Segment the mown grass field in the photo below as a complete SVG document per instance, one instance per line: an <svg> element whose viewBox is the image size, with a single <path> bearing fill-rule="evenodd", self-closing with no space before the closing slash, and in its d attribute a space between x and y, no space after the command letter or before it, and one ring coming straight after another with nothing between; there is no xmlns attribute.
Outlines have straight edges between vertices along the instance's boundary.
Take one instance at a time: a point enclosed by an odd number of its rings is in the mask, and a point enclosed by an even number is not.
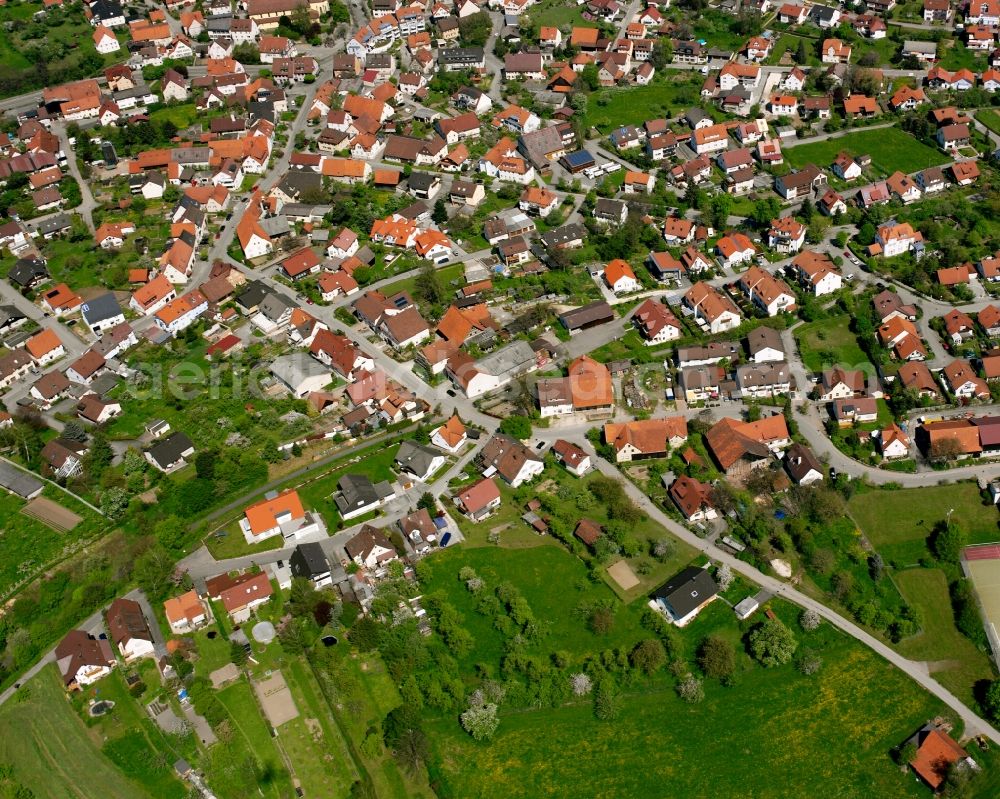
<svg viewBox="0 0 1000 799"><path fill-rule="evenodd" d="M71 797L75 799L157 799L157 795L151 792L156 786L133 783L120 773L90 737L84 724L75 714L63 691L55 666L49 666L25 686L18 695L0 708L0 760L13 766L16 778L33 790L36 797Z"/></svg>
<svg viewBox="0 0 1000 799"><path fill-rule="evenodd" d="M561 27L569 25L574 26L595 27L594 22L585 20L582 15L582 8L574 3L563 0L542 0L530 12L532 20L536 22L541 26L552 26Z"/></svg>
<svg viewBox="0 0 1000 799"><path fill-rule="evenodd" d="M953 485L927 486L913 489L893 490L875 489L854 495L848 503L849 511L870 542L889 561L895 561L902 565L915 564L928 553L926 542L936 524L944 520L949 510L953 509L951 519L965 531L969 543L984 543L1000 540L999 517L996 506L984 504L975 483L966 482Z"/></svg>
<svg viewBox="0 0 1000 799"><path fill-rule="evenodd" d="M686 73L681 77L676 73L669 73L665 76L658 76L648 85L625 90L617 89L605 89L593 93L588 97L587 124L605 133L623 125L641 125L649 119L664 117L681 110L681 106L686 106L697 102L701 80L700 75L693 78Z"/></svg>
<svg viewBox="0 0 1000 799"><path fill-rule="evenodd" d="M928 792L889 760L889 750L943 708L903 675L869 651L825 625L808 637L796 630L799 640L820 652L825 665L813 678L801 676L791 665L772 669L753 667L741 670L733 688L706 681L706 701L692 706L681 701L667 684L626 695L617 719L611 723L596 720L590 700L560 707L503 714L497 736L488 744L477 744L449 717L430 723L429 733L451 796L508 799L515 797L751 797L755 799L783 799L789 795L823 797L926 797ZM684 640L723 626L729 637L741 634L728 608L717 602L709 608L712 618ZM795 616L788 607L781 614Z"/></svg>
<svg viewBox="0 0 1000 799"><path fill-rule="evenodd" d="M900 642L895 648L909 659L941 662L945 667L932 672L933 676L965 702L974 707L973 686L980 680L993 680L994 671L990 658L956 629L945 574L939 569L913 568L896 573L894 579L906 601L918 611L921 630L918 634Z"/></svg>
<svg viewBox="0 0 1000 799"><path fill-rule="evenodd" d="M922 143L896 127L861 130L820 142L785 147L785 159L792 168L799 168L808 163L813 163L822 169L828 167L842 150L852 155L870 154L874 169L886 174L891 174L898 170L909 174L929 167L947 163L951 160L943 153Z"/></svg>
<svg viewBox="0 0 1000 799"><path fill-rule="evenodd" d="M1000 134L1000 114L990 109L981 109L975 113L975 119L993 132Z"/></svg>
<svg viewBox="0 0 1000 799"><path fill-rule="evenodd" d="M858 344L857 338L850 328L850 316L843 315L801 325L795 329L794 333L805 368L815 372L837 365L847 368L858 368L864 365L870 365L870 361Z"/></svg>

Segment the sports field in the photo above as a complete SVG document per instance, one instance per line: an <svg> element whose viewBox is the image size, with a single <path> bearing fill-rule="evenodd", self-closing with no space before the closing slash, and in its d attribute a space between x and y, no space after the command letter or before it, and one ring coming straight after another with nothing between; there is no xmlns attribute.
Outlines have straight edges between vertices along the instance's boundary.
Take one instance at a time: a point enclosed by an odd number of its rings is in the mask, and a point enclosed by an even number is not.
<svg viewBox="0 0 1000 799"><path fill-rule="evenodd" d="M963 554L963 567L972 579L989 628L989 636L994 646L1000 639L1000 544L989 544L981 546L966 548Z"/></svg>

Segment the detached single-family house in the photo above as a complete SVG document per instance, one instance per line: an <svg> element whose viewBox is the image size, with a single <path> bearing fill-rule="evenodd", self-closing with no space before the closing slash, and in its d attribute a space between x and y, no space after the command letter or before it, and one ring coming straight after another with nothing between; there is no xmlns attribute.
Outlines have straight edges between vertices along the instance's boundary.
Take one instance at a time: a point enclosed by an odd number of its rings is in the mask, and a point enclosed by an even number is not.
<svg viewBox="0 0 1000 799"><path fill-rule="evenodd" d="M661 612L674 624L679 627L685 626L693 620L701 610L719 595L719 587L705 568L688 567L676 575L654 592L652 600Z"/></svg>
<svg viewBox="0 0 1000 799"><path fill-rule="evenodd" d="M454 498L456 506L472 521L480 521L491 515L501 505L501 497L498 486L492 477L485 477L472 485L458 492Z"/></svg>
<svg viewBox="0 0 1000 799"><path fill-rule="evenodd" d="M111 639L126 662L142 657L155 656L155 648L153 636L140 604L133 600L125 598L116 598L105 612Z"/></svg>
<svg viewBox="0 0 1000 799"><path fill-rule="evenodd" d="M117 663L109 641L105 638L98 638L81 630L71 630L55 648L54 654L56 665L62 677L65 687L70 690L78 690L95 682L108 675Z"/></svg>
<svg viewBox="0 0 1000 799"><path fill-rule="evenodd" d="M370 571L377 571L391 561L398 559L398 555L390 540L381 529L365 524L355 536L345 543L345 551L352 561L358 565Z"/></svg>
<svg viewBox="0 0 1000 799"><path fill-rule="evenodd" d="M374 484L366 475L354 474L346 474L338 482L338 491L332 495L342 519L348 520L375 510L380 507L395 496L395 492L392 486L385 480Z"/></svg>
<svg viewBox="0 0 1000 799"><path fill-rule="evenodd" d="M304 510L297 491L290 489L279 494L269 497L246 508L239 525L249 546L280 534L287 543L300 540L320 532L320 526L315 516Z"/></svg>
<svg viewBox="0 0 1000 799"><path fill-rule="evenodd" d="M210 614L204 603L194 590L190 590L185 593L169 599L164 602L164 612L172 633L180 635L188 633L203 626L209 622Z"/></svg>

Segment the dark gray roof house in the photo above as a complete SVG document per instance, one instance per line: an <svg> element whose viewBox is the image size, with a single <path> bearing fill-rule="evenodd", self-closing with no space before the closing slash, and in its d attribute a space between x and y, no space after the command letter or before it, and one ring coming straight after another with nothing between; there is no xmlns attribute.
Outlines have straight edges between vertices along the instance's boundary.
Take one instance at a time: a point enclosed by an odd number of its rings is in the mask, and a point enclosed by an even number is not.
<svg viewBox="0 0 1000 799"><path fill-rule="evenodd" d="M622 201L605 198L599 198L595 204L593 215L595 219L609 223L621 224L625 222L628 212L626 203Z"/></svg>
<svg viewBox="0 0 1000 799"><path fill-rule="evenodd" d="M122 309L112 293L108 292L85 302L81 308L83 319L91 329L100 329L109 325L113 320L115 324L125 320Z"/></svg>
<svg viewBox="0 0 1000 799"><path fill-rule="evenodd" d="M410 440L401 442L395 458L395 463L398 469L411 474L419 478L423 478L428 475L434 461L442 457L439 451Z"/></svg>
<svg viewBox="0 0 1000 799"><path fill-rule="evenodd" d="M0 331L15 327L28 318L13 305L0 305Z"/></svg>
<svg viewBox="0 0 1000 799"><path fill-rule="evenodd" d="M695 617L699 610L718 595L720 589L707 570L695 567L688 567L677 574L654 592L653 599L674 621L678 626L682 626Z"/></svg>
<svg viewBox="0 0 1000 799"><path fill-rule="evenodd" d="M341 514L345 519L361 514L375 508L384 500L392 496L394 492L390 484L385 481L375 484L365 475L355 474L346 474L338 482L338 491L332 496Z"/></svg>
<svg viewBox="0 0 1000 799"><path fill-rule="evenodd" d="M30 288L42 281L49 278L49 274L45 261L37 258L23 258L18 260L8 273L8 279L14 284L22 288Z"/></svg>
<svg viewBox="0 0 1000 799"><path fill-rule="evenodd" d="M165 472L184 465L187 457L194 453L194 446L189 437L181 432L174 432L152 446L146 453L147 460L156 467Z"/></svg>
<svg viewBox="0 0 1000 799"><path fill-rule="evenodd" d="M558 317L564 327L571 333L614 320L614 312L606 301L596 301L584 306L563 313Z"/></svg>
<svg viewBox="0 0 1000 799"><path fill-rule="evenodd" d="M563 225L553 230L548 231L539 238L545 248L564 248L582 245L586 238L586 229L579 223L574 222Z"/></svg>
<svg viewBox="0 0 1000 799"><path fill-rule="evenodd" d="M331 581L332 572L330 563L320 543L316 542L298 544L289 559L289 564L293 577L298 577L310 580L317 586L327 584Z"/></svg>
<svg viewBox="0 0 1000 799"><path fill-rule="evenodd" d="M0 461L0 486L10 492L25 499L31 499L41 494L44 484L29 473L18 468L4 461Z"/></svg>

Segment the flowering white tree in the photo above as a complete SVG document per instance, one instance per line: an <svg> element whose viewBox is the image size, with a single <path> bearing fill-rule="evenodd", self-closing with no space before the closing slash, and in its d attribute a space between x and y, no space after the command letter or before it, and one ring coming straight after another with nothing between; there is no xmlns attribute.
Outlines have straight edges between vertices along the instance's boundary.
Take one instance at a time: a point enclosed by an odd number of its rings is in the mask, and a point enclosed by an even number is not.
<svg viewBox="0 0 1000 799"><path fill-rule="evenodd" d="M817 611L813 609L805 609L800 616L800 625L804 631L813 631L820 625L821 619Z"/></svg>
<svg viewBox="0 0 1000 799"><path fill-rule="evenodd" d="M574 695L579 696L583 696L589 693L592 689L592 682L590 677L585 673L580 672L571 676L571 685Z"/></svg>
<svg viewBox="0 0 1000 799"><path fill-rule="evenodd" d="M723 563L718 568L716 572L716 580L721 591L725 592L731 587L733 579L733 573L731 567L727 564Z"/></svg>
<svg viewBox="0 0 1000 799"><path fill-rule="evenodd" d="M694 675L689 673L681 682L677 688L679 696L685 701L691 704L701 702L704 698L704 690L701 680L697 679Z"/></svg>
<svg viewBox="0 0 1000 799"><path fill-rule="evenodd" d="M460 722L463 728L477 741L489 740L495 732L499 723L496 704L491 703L486 703L470 706L460 717Z"/></svg>

